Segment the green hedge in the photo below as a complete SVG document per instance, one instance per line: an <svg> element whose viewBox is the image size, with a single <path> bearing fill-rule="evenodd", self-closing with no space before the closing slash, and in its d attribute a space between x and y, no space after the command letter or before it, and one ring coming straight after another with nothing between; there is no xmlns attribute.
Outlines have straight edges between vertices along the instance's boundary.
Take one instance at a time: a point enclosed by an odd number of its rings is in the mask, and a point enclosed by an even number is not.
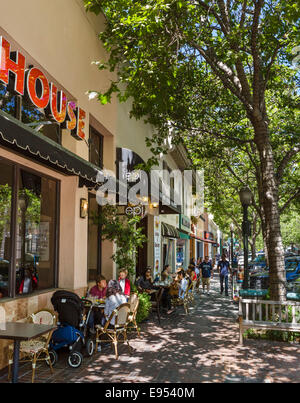
<svg viewBox="0 0 300 403"><path fill-rule="evenodd" d="M132 288L132 292L136 292L138 294L139 300L139 305L136 320L137 318L137 323L141 323L143 321L148 318L151 309L151 305L152 305L150 301L151 298L149 294L145 293L140 293L134 285L130 288Z"/></svg>

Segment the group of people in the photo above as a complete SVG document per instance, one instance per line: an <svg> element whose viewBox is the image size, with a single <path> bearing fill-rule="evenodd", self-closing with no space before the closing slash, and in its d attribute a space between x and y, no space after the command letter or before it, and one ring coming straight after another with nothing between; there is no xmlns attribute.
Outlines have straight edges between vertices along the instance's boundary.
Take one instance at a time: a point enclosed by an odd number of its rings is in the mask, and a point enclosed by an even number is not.
<svg viewBox="0 0 300 403"><path fill-rule="evenodd" d="M151 296L151 300L155 298L155 294L159 289L157 282L160 280L169 285L163 289L162 300L162 304L169 314L173 312L172 305L172 298L176 298L183 299L187 290L192 282L196 281L199 288L202 282L203 293L209 295L210 289L210 281L214 274L214 266L207 255L204 260L200 259L196 262L192 259L186 272L183 268L178 268L176 273L172 274L171 265L165 265L161 275L153 281L151 267L148 266L142 276L137 279L136 284L138 291L147 293ZM130 280L128 278L128 272L125 268L119 271L118 280L111 280L107 283L105 277L101 275L97 278L96 283L87 293L87 297L95 297L99 299L105 299L105 308L100 314L94 313L90 318L90 326L92 329L95 323L100 323L104 325L114 310L122 304L128 302L131 290ZM220 275L220 289L221 295L225 290L225 295L228 296L228 278L231 271L230 265L224 254L217 265L217 269ZM110 323L114 326L114 317Z"/></svg>
<svg viewBox="0 0 300 403"><path fill-rule="evenodd" d="M197 276L197 284L199 288L201 281L204 294L206 288L206 294L209 295L210 289L210 281L214 274L214 270L215 262L212 262L209 258L209 256L205 256L205 259L199 258L195 263L195 259L191 259L190 265L189 267L193 268ZM222 295L225 289L225 296L228 296L229 282L229 274L233 273L229 262L226 258L226 256L224 253L221 258L217 264L217 270L220 276L220 292Z"/></svg>
<svg viewBox="0 0 300 403"><path fill-rule="evenodd" d="M111 280L107 281L105 277L101 275L97 277L96 281L96 285L89 290L87 294L87 298L91 297L96 298L100 300L105 300L105 306L104 311L100 310L92 312L90 316L89 323L89 328L93 331L95 324L101 324L103 327L107 321L110 317L113 311L121 305L128 302L130 295L130 280L126 277L128 277L128 269L120 269L119 276L118 280ZM112 326L115 324L115 318L113 317L109 325Z"/></svg>

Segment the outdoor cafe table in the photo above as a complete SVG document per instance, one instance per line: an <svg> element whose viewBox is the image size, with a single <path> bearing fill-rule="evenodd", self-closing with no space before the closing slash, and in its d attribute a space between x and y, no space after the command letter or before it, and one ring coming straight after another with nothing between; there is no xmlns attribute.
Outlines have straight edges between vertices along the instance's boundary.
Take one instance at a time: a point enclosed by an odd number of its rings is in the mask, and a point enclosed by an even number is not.
<svg viewBox="0 0 300 403"><path fill-rule="evenodd" d="M26 341L31 340L48 333L53 330L54 330L58 327L55 325L41 325L29 323L9 322L4 323L0 324L0 339L6 339L14 341L13 369L12 383L17 383L18 381L19 360L20 346L21 341Z"/></svg>

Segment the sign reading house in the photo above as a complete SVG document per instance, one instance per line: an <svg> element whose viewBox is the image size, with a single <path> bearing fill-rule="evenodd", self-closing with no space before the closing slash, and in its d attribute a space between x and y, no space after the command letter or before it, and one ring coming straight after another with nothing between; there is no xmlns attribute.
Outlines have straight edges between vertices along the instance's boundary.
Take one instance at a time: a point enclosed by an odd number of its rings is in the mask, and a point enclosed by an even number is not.
<svg viewBox="0 0 300 403"><path fill-rule="evenodd" d="M85 111L78 107L74 101L69 102L65 93L57 88L55 84L49 81L43 72L39 69L34 67L26 70L26 62L25 58L19 51L11 52L11 47L9 42L2 36L0 36L0 81L6 85L12 84L15 92L22 96L27 96L35 107L45 110L45 114L61 125L62 127L70 130L72 135L78 140L83 140L85 136L84 130L85 124L84 120L86 116Z"/></svg>

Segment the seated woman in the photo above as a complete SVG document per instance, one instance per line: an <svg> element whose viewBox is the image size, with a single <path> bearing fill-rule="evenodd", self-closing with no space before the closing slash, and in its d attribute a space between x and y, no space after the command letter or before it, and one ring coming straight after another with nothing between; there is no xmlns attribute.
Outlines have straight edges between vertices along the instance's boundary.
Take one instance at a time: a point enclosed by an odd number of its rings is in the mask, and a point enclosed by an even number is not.
<svg viewBox="0 0 300 403"><path fill-rule="evenodd" d="M142 276L138 279L136 284L139 291L140 292L144 292L151 293L152 290L157 289L153 284L151 276L151 268L147 267L147 268L143 276Z"/></svg>
<svg viewBox="0 0 300 403"><path fill-rule="evenodd" d="M171 308L171 301L172 297L171 286L173 282L173 278L171 274L171 269L170 265L165 265L164 269L161 274L161 277L162 281L167 282L170 286L170 288L164 288L162 296L162 303L163 307L167 308L167 314L169 314L173 312Z"/></svg>
<svg viewBox="0 0 300 403"><path fill-rule="evenodd" d="M104 312L104 316L102 324L104 326L105 322L106 323L113 311L121 305L127 302L127 300L118 281L116 280L110 280L108 284L106 296L106 300ZM115 317L113 317L110 323L110 327L115 325Z"/></svg>
<svg viewBox="0 0 300 403"><path fill-rule="evenodd" d="M107 282L105 277L101 275L99 275L96 280L96 285L91 288L88 293L87 296L96 297L99 299L102 299L106 297L107 286Z"/></svg>
<svg viewBox="0 0 300 403"><path fill-rule="evenodd" d="M197 280L197 276L195 271L195 267L192 265L190 265L189 268L189 274L191 281L195 281Z"/></svg>
<svg viewBox="0 0 300 403"><path fill-rule="evenodd" d="M178 279L180 283L179 288L179 290L178 297L182 299L184 298L186 291L188 287L188 281L185 275L184 269L178 273Z"/></svg>
<svg viewBox="0 0 300 403"><path fill-rule="evenodd" d="M127 278L128 272L126 269L121 269L119 273L119 279L118 281L121 287L122 291L127 299L127 302L130 296L130 280Z"/></svg>
<svg viewBox="0 0 300 403"><path fill-rule="evenodd" d="M170 265L166 265L165 264L164 269L161 274L161 277L162 281L171 283L173 280L171 273L171 269Z"/></svg>

